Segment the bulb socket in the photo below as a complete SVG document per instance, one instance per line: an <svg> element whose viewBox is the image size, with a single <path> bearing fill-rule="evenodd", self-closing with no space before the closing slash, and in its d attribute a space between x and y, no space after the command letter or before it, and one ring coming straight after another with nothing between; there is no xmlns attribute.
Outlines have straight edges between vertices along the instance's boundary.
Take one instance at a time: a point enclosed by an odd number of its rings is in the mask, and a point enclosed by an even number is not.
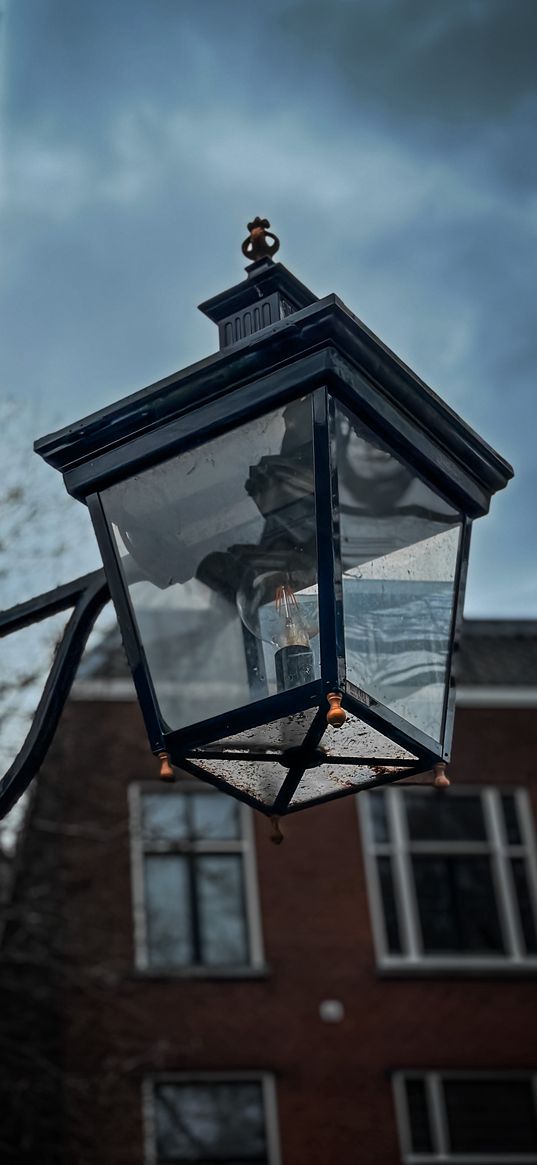
<svg viewBox="0 0 537 1165"><path fill-rule="evenodd" d="M310 648L299 644L288 644L275 652L275 665L277 688L279 692L284 691L310 683L315 679L314 657Z"/></svg>

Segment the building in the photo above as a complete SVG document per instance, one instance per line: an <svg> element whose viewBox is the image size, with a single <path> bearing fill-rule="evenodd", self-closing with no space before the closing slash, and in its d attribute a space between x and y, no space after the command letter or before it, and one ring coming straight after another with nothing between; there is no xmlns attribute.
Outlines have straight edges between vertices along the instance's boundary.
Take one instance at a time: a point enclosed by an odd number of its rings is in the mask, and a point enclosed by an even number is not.
<svg viewBox="0 0 537 1165"><path fill-rule="evenodd" d="M3 998L1 1087L4 1097L1 1161L47 1165L168 1165L172 1162L254 1162L266 1165L401 1165L537 1162L535 979L537 972L537 775L537 622L466 621L459 654L459 691L450 790L403 786L343 799L285 820L285 844L273 846L269 822L206 786L183 778L171 787L158 782L128 672L114 636L86 657L31 803L7 914L0 978Z"/></svg>

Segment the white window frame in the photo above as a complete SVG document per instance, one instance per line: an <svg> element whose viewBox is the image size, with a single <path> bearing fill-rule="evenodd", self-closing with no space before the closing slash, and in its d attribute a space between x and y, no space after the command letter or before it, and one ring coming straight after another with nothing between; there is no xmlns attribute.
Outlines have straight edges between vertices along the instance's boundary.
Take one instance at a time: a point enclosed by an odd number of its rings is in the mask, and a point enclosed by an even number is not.
<svg viewBox="0 0 537 1165"><path fill-rule="evenodd" d="M488 840L484 842L409 841L403 799L421 790L389 788L384 790L391 840L385 844L374 840L369 800L375 793L364 794L357 798L370 911L377 965L382 973L433 975L447 972L458 975L537 972L537 956L526 953L519 918L516 893L512 879L510 860L514 856L524 860L537 927L537 868L535 834L530 802L525 788L472 786L448 790L443 796L460 797L479 794L482 800ZM496 901L506 953L502 955L433 955L422 951L418 908L411 865L411 853L490 855ZM389 952L377 860L381 856L391 856L393 880L402 953ZM522 841L519 845L507 842L500 798L503 793L515 796ZM430 796L440 795L431 789Z"/></svg>
<svg viewBox="0 0 537 1165"><path fill-rule="evenodd" d="M484 1165L537 1165L537 1151L530 1153L450 1153L448 1126L442 1082L446 1080L469 1081L504 1080L510 1082L531 1082L535 1110L537 1115L537 1073L529 1071L495 1070L489 1071L467 1070L437 1070L425 1069L394 1072L392 1080L396 1115L403 1165ZM406 1095L405 1081L414 1079L424 1080L433 1152L415 1153L412 1149L411 1128Z"/></svg>
<svg viewBox="0 0 537 1165"><path fill-rule="evenodd" d="M142 1086L142 1104L144 1135L144 1165L159 1165L157 1151L155 1086L159 1084L197 1084L208 1085L218 1083L261 1083L267 1147L267 1165L281 1165L280 1142L275 1078L270 1072L255 1070L233 1071L188 1071L155 1073L144 1079Z"/></svg>
<svg viewBox="0 0 537 1165"><path fill-rule="evenodd" d="M192 850L213 854L235 853L242 856L244 897L249 950L249 961L239 964L208 965L195 963L183 965L155 966L150 963L148 947L144 882L144 857L145 851L142 828L142 799L144 792L169 797L194 794L217 795L211 786L183 779L175 784L169 786L149 781L133 782L129 788L129 808L132 900L134 925L135 964L138 971L151 977L208 978L236 978L253 976L266 973L262 931L255 849L254 823L252 809L239 803L240 838L227 841L210 840L192 843ZM163 845L161 852L166 852Z"/></svg>

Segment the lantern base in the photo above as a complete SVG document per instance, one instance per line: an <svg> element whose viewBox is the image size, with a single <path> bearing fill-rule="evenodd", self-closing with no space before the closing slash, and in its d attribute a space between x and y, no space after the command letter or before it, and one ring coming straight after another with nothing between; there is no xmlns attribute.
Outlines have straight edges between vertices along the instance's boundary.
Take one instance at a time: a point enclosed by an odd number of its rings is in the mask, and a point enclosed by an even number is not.
<svg viewBox="0 0 537 1165"><path fill-rule="evenodd" d="M355 713L353 697L346 695L347 717L344 727L335 727L326 723L326 695L320 685L314 702L307 709L298 706L304 694L302 689L272 697L272 701L297 701L296 710L292 713L269 721L260 717L260 722L233 732L234 725L227 722L228 735L185 747L184 740L168 741L172 759L181 769L233 795L269 816L282 817L306 807L429 771L439 758L430 749L418 747L412 752L410 741L398 742L373 713L367 708L368 721ZM377 719L378 727L369 722L369 717Z"/></svg>

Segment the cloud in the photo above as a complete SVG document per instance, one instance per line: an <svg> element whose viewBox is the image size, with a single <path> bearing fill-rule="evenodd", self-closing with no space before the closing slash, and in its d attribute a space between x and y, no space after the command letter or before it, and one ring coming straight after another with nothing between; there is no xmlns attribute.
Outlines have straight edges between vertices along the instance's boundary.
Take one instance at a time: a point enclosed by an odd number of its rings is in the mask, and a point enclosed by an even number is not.
<svg viewBox="0 0 537 1165"><path fill-rule="evenodd" d="M493 594L510 596L511 561L528 571L532 489L525 467L533 460L533 386L537 344L534 311L535 196L533 133L535 94L531 45L537 7L522 0L512 7L499 0L331 0L276 0L260 9L243 0L122 0L75 4L70 0L23 0L9 9L8 179L4 199L3 313L8 341L3 350L3 384L20 398L41 399L66 422L206 354L217 343L214 329L195 312L196 303L242 277L240 243L250 216L267 213L282 240L281 258L321 295L335 289L358 315L520 467L522 473L487 521L476 560L483 579L493 559L493 540L508 547Z"/></svg>
<svg viewBox="0 0 537 1165"><path fill-rule="evenodd" d="M518 0L514 7L501 0L450 0L449 5L426 0L335 0L329 5L322 0L297 0L281 9L279 23L294 40L297 56L309 56L315 66L320 56L333 73L337 71L364 108L381 110L392 123L412 118L414 126L429 125L439 132L457 124L465 129L482 122L494 122L513 113L529 97L535 96L536 84L534 45L537 33L537 7L532 0Z"/></svg>

